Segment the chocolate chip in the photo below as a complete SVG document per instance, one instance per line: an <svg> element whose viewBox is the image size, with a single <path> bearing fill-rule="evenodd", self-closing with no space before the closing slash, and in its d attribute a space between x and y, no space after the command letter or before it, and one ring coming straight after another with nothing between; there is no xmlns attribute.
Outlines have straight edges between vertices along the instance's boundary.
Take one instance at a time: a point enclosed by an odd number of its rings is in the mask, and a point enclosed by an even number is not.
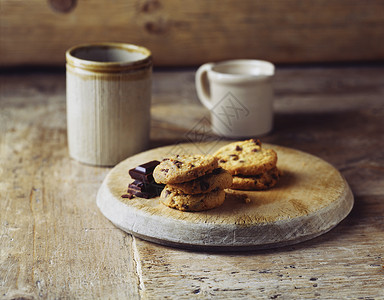
<svg viewBox="0 0 384 300"><path fill-rule="evenodd" d="M242 160L239 160L240 163L244 163L246 161Z"/></svg>
<svg viewBox="0 0 384 300"><path fill-rule="evenodd" d="M259 139L252 139L252 142L258 146L261 146L261 143Z"/></svg>
<svg viewBox="0 0 384 300"><path fill-rule="evenodd" d="M161 169L162 172L167 173L168 173L169 169Z"/></svg>
<svg viewBox="0 0 384 300"><path fill-rule="evenodd" d="M167 197L172 193L168 190L165 190L165 194L164 192L165 195L163 196Z"/></svg>
<svg viewBox="0 0 384 300"><path fill-rule="evenodd" d="M224 159L220 159L219 162L224 163L228 162Z"/></svg>
<svg viewBox="0 0 384 300"><path fill-rule="evenodd" d="M231 154L230 156L231 156L233 160L238 160L239 158L239 156L235 154Z"/></svg>
<svg viewBox="0 0 384 300"><path fill-rule="evenodd" d="M256 148L255 148L250 151L254 152L258 152L260 150Z"/></svg>
<svg viewBox="0 0 384 300"><path fill-rule="evenodd" d="M180 161L176 160L172 162L178 167L176 168L180 168L183 163Z"/></svg>
<svg viewBox="0 0 384 300"><path fill-rule="evenodd" d="M235 150L237 151L241 151L242 149L243 148L237 145Z"/></svg>

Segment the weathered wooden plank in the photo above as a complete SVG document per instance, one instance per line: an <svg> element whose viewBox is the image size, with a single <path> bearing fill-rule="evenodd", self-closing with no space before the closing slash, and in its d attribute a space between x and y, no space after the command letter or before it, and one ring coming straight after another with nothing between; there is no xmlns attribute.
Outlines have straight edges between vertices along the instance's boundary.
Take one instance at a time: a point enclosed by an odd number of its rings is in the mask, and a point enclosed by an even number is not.
<svg viewBox="0 0 384 300"><path fill-rule="evenodd" d="M0 232L0 299L21 298L122 298L137 299L139 295L136 263L133 258L132 238L114 227L97 211L95 200L97 189L106 173L106 169L89 167L70 160L67 154L66 143L64 95L49 91L49 84L53 82L62 87L61 82L64 76L60 75L46 85L40 85L37 80L31 85L17 82L17 76L13 85L2 88L1 103L2 136L0 151L1 180L0 189ZM18 88L13 97L8 93L10 88ZM45 92L37 92L40 86Z"/></svg>
<svg viewBox="0 0 384 300"><path fill-rule="evenodd" d="M152 50L156 65L194 65L231 58L255 58L287 63L296 62L344 61L364 60L384 60L384 0L372 0L368 2L349 0L332 1L328 0L303 1L299 0L280 0L276 1L254 0L239 1L229 0L202 1L122 0L107 2L103 0L81 1L38 1L2 0L0 10L1 17L0 54L0 66L23 65L64 65L64 51L75 44L102 41L117 41L133 43L145 46ZM60 3L68 4L69 9L56 9ZM72 7L71 2L78 3Z"/></svg>
<svg viewBox="0 0 384 300"><path fill-rule="evenodd" d="M195 296L206 298L229 299L328 299L365 298L382 299L383 251L381 246L384 242L382 232L383 220L378 213L372 213L376 205L371 203L384 200L381 198L374 199L359 198L360 204L366 206L364 213L357 213L327 234L314 240L292 247L288 247L278 250L252 252L243 254L235 253L218 254L207 252L203 253L185 252L161 246L154 246L147 242L140 240L136 240L142 265L142 273L143 291L150 298L155 297L161 298L171 291L173 295L179 299L189 299Z"/></svg>
<svg viewBox="0 0 384 300"><path fill-rule="evenodd" d="M278 250L243 253L218 253L183 251L160 246L130 237L114 227L99 212L95 203L96 192L109 169L95 168L78 164L70 160L66 151L65 112L65 73L0 73L0 298L39 298L39 294L46 298L137 298L161 299L167 296L179 299L202 298L266 298L287 299L382 298L383 258L383 181L384 115L383 108L384 84L383 67L356 67L278 68L276 76L275 129L269 136L262 138L265 142L296 148L323 158L338 168L346 178L356 196L355 207L347 219L327 234L312 241ZM164 71L154 73L151 146L163 145L187 140L186 136L207 111L198 103L193 84L193 71Z"/></svg>

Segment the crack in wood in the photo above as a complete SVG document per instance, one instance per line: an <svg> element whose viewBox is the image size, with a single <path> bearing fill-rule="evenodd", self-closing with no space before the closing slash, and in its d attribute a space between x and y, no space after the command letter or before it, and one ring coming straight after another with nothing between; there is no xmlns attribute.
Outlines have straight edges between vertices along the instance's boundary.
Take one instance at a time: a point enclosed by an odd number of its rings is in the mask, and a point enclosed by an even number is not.
<svg viewBox="0 0 384 300"><path fill-rule="evenodd" d="M132 256L136 271L135 274L137 276L138 284L138 293L140 297L140 299L145 299L145 287L142 273L142 269L140 257L136 241L136 238L132 236L132 250L133 254Z"/></svg>

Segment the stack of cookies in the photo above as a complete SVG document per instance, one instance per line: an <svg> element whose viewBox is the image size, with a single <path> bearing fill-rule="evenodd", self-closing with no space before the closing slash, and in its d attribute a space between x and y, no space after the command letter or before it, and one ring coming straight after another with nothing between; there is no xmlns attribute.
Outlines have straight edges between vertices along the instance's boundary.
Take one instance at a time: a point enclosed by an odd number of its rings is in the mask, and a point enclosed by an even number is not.
<svg viewBox="0 0 384 300"><path fill-rule="evenodd" d="M178 155L163 159L153 172L153 176L156 182L160 184L166 184L160 196L160 202L169 207L184 211L201 211L211 209L219 206L225 201L225 194L224 189L230 187L232 183L232 177L230 173L218 167L218 159L212 156L194 155Z"/></svg>
<svg viewBox="0 0 384 300"><path fill-rule="evenodd" d="M233 175L233 182L230 188L232 189L245 190L263 190L268 189L276 185L280 176L280 172L277 168L277 155L275 151L271 149L263 149L261 143L257 138L244 141L231 143L219 149L214 155L218 160L219 166L226 170Z"/></svg>

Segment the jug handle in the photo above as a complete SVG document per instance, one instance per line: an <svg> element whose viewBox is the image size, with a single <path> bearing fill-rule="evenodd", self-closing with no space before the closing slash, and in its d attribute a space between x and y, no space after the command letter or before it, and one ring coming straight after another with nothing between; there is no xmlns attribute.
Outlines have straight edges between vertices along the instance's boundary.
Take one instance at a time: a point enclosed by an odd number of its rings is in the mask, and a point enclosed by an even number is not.
<svg viewBox="0 0 384 300"><path fill-rule="evenodd" d="M211 97L210 84L208 77L208 71L211 70L214 64L212 63L207 63L201 66L200 66L196 72L195 78L195 82L197 94L199 99L204 106L210 110L213 108L213 105Z"/></svg>

